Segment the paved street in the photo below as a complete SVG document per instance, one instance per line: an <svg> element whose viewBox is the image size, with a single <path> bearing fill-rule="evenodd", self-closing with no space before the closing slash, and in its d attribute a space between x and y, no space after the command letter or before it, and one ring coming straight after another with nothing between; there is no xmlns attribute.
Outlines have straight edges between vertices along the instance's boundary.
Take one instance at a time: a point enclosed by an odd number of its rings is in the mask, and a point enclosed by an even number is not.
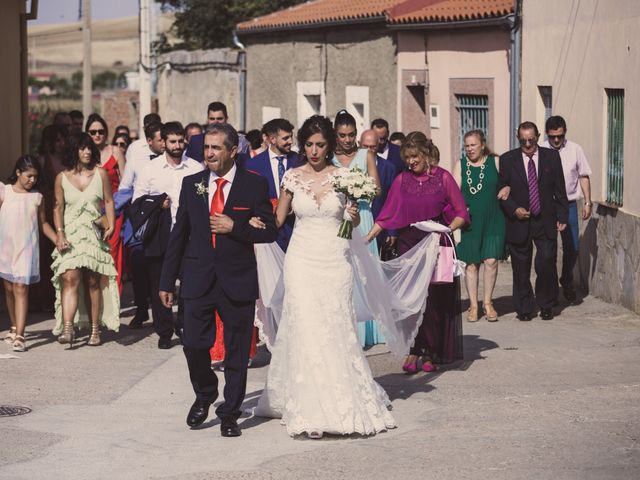
<svg viewBox="0 0 640 480"><path fill-rule="evenodd" d="M103 346L91 349L83 336L71 352L64 349L50 333L53 321L36 315L28 329L29 352L1 360L0 405L28 406L33 412L20 416L0 418L0 479L100 478L227 479L360 479L639 479L640 471L640 318L624 309L587 296L580 305L568 307L552 321L519 322L510 308L510 273L507 265L501 267L495 305L502 316L498 323L464 323L465 361L435 374L404 375L382 345L367 351L376 378L390 394L399 428L372 438L291 439L277 420L242 418L243 437L232 439L220 438L217 420L212 416L203 429L191 432L183 422L193 398L181 349L158 350L151 327L132 332L124 326L119 334L105 333ZM263 349L250 372L245 408L255 405L266 378L268 355ZM11 353L7 343L0 344L0 355ZM1 329L7 328L6 313L2 313Z"/></svg>

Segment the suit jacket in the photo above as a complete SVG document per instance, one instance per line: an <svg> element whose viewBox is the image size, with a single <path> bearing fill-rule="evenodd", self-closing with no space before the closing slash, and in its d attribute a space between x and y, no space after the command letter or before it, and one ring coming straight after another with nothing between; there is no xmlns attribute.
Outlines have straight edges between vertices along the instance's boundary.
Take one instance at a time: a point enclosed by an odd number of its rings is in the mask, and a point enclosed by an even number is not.
<svg viewBox="0 0 640 480"><path fill-rule="evenodd" d="M275 210L278 199L277 192L281 187L274 177L269 156L269 149L259 154L242 162L243 167L247 170L255 172L267 179L269 186L269 195ZM295 217L291 214L285 223L281 228L278 234L277 242L280 247L286 252L292 233L295 221ZM286 171L297 166L298 166L298 154L294 152L290 152L287 156L287 160Z"/></svg>
<svg viewBox="0 0 640 480"><path fill-rule="evenodd" d="M400 174L405 169L405 165L401 158L400 151L400 147L390 142L388 143L389 149L387 157L387 161L391 162L395 166L396 170L396 175Z"/></svg>
<svg viewBox="0 0 640 480"><path fill-rule="evenodd" d="M196 184L208 185L210 173L208 169L183 179L178 211L165 256L159 286L161 291L173 291L184 256L181 296L186 299L197 299L209 293L217 280L226 295L234 301L251 301L257 299L259 294L254 243L270 243L276 240L277 232L271 203L269 199L267 180L238 167L222 213L232 218L234 224L231 233L217 235L215 249L212 244L209 222L209 204L207 195L197 195ZM257 229L250 226L248 222L252 216L259 216L266 225L266 229Z"/></svg>
<svg viewBox="0 0 640 480"><path fill-rule="evenodd" d="M541 207L540 215L543 221L547 238L552 239L557 238L557 222L566 224L568 220L568 202L561 160L557 151L545 148L539 146L538 153L538 185ZM506 215L506 240L510 243L525 243L529 237L530 220L519 220L515 215L515 210L521 206L529 211L529 188L527 172L524 166L521 148L510 151L502 155L499 160L500 170L500 180L499 188L510 185L511 191L508 199L500 203Z"/></svg>
<svg viewBox="0 0 640 480"><path fill-rule="evenodd" d="M376 165L381 187L381 194L372 201L371 209L374 219L378 216L386 200L390 187L398 174L395 166L389 161L377 155L376 161Z"/></svg>
<svg viewBox="0 0 640 480"><path fill-rule="evenodd" d="M144 253L146 257L160 257L165 254L171 229L171 225L172 221L170 209L163 209L162 204L167 197L166 193L155 195L145 195L137 199L130 205L129 214L135 239L142 242Z"/></svg>

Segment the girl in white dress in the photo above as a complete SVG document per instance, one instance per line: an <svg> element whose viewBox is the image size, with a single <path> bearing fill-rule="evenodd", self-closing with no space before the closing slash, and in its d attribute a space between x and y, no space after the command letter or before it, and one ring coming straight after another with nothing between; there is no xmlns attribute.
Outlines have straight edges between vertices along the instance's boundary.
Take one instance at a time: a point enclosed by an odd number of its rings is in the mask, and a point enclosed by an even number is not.
<svg viewBox="0 0 640 480"><path fill-rule="evenodd" d="M32 157L26 155L19 158L9 179L7 185L0 184L0 276L3 280L7 306L11 323L11 328L4 340L12 345L13 351L22 352L26 351L26 344L24 335L28 308L29 285L40 281L39 262L39 227L52 242L56 241L55 232L46 219L42 194L36 191L41 174L40 164Z"/></svg>

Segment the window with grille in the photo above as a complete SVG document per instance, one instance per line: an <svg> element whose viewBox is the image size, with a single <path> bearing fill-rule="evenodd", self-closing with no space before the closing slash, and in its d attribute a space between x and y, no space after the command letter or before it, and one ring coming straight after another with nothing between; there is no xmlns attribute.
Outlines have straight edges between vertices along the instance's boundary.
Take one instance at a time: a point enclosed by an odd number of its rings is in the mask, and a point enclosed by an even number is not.
<svg viewBox="0 0 640 480"><path fill-rule="evenodd" d="M624 89L606 89L607 101L607 120L606 143L607 161L607 182L606 199L607 203L618 206L622 206L623 200L624 154L623 156L624 133Z"/></svg>
<svg viewBox="0 0 640 480"><path fill-rule="evenodd" d="M489 137L489 117L488 96L484 95L456 95L457 105L456 107L459 113L460 123L459 139L460 151L461 157L464 153L464 134L470 130L481 129L485 135L485 139Z"/></svg>

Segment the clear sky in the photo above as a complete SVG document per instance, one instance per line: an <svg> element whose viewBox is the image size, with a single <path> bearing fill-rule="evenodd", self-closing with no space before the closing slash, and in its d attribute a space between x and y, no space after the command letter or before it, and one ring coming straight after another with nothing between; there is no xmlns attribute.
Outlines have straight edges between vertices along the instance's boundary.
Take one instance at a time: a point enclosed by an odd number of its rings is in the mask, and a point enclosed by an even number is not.
<svg viewBox="0 0 640 480"><path fill-rule="evenodd" d="M79 4L81 4L82 0L39 0L38 5L38 20L30 21L29 24L47 24L66 23L78 21ZM100 20L134 16L138 14L139 0L91 0L92 20Z"/></svg>

